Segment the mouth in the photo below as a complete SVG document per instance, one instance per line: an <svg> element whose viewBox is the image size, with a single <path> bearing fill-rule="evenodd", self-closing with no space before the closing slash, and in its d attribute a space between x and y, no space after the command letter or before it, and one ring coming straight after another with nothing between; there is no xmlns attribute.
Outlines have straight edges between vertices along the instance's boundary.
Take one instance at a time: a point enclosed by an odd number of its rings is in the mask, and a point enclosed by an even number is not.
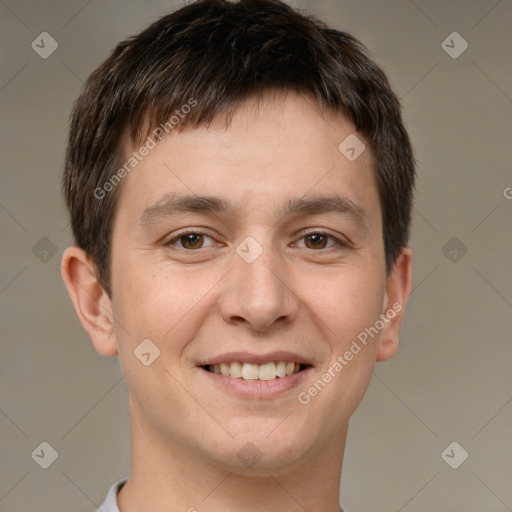
<svg viewBox="0 0 512 512"><path fill-rule="evenodd" d="M200 372L214 388L237 398L245 400L270 400L280 397L284 398L294 389L300 386L304 386L305 379L314 369L314 365L306 356L287 351L276 351L268 354L256 354L252 352L231 352L201 361L196 366Z"/></svg>
<svg viewBox="0 0 512 512"><path fill-rule="evenodd" d="M281 361L271 361L261 364L236 361L202 365L201 368L211 373L234 379L269 381L285 378L301 372L311 367L311 365L292 361Z"/></svg>
<svg viewBox="0 0 512 512"><path fill-rule="evenodd" d="M306 357L287 351L281 351L265 354L256 354L248 352L233 352L225 354L200 362L197 367L200 372L213 387L240 399L249 400L270 400L281 396L285 397L287 392L290 392L302 384L314 367Z"/></svg>

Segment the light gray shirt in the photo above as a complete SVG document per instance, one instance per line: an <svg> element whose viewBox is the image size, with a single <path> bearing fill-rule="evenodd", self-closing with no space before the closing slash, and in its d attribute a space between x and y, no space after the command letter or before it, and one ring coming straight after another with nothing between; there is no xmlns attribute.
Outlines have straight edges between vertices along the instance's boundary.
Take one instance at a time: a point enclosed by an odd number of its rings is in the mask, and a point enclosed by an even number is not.
<svg viewBox="0 0 512 512"><path fill-rule="evenodd" d="M116 482L111 486L105 499L103 503L100 507L96 512L120 512L118 507L117 500L117 493L121 490L122 486L126 483L127 479L123 479Z"/></svg>
<svg viewBox="0 0 512 512"><path fill-rule="evenodd" d="M117 495L121 488L126 483L127 479L123 479L116 482L112 485L110 489L104 502L96 512L120 512L118 507L117 500ZM347 512L342 508L340 508L340 512Z"/></svg>

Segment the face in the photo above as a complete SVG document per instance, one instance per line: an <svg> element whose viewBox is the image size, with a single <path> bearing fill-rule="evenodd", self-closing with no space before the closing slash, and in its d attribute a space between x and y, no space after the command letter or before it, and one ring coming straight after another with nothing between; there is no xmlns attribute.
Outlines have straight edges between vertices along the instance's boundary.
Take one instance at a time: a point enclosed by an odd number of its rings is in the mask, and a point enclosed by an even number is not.
<svg viewBox="0 0 512 512"><path fill-rule="evenodd" d="M340 118L324 119L313 102L292 95L269 98L260 104L249 100L237 111L228 129L222 119L202 128L173 133L156 146L124 180L113 231L112 254L112 313L115 320L115 341L129 389L132 421L148 440L180 448L218 465L243 470L248 466L241 453L258 459L261 470L290 466L301 457L324 451L345 433L350 416L360 402L393 321L383 322L380 315L392 309L386 277L379 198L367 149L352 162L337 148L348 135L356 133L352 123ZM361 333L379 322L377 332L363 344ZM145 354L146 366L133 353Z"/></svg>

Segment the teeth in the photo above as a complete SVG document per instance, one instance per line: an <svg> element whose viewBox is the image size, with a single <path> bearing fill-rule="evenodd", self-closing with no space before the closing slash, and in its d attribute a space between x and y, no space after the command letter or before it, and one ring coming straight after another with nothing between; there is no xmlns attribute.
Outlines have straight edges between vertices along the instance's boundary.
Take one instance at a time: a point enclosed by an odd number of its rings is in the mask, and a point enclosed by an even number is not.
<svg viewBox="0 0 512 512"><path fill-rule="evenodd" d="M281 378L286 376L286 363L283 361L279 361L276 366L276 372L277 376Z"/></svg>
<svg viewBox="0 0 512 512"><path fill-rule="evenodd" d="M243 363L242 372L242 378L246 380L254 380L258 379L259 373L257 364Z"/></svg>
<svg viewBox="0 0 512 512"><path fill-rule="evenodd" d="M267 363L259 366L259 380L273 380L277 377L275 362L270 362L272 363Z"/></svg>
<svg viewBox="0 0 512 512"><path fill-rule="evenodd" d="M228 375L232 378L241 378L242 376L242 369L243 367L241 363L237 362L232 362L231 365L227 365L225 366L230 366L230 370Z"/></svg>
<svg viewBox="0 0 512 512"><path fill-rule="evenodd" d="M276 362L271 362L260 365L249 363L234 362L230 363L222 363L208 366L208 370L214 373L235 379L240 378L247 380L259 380L266 381L291 375L300 371L300 364L293 362L278 361Z"/></svg>

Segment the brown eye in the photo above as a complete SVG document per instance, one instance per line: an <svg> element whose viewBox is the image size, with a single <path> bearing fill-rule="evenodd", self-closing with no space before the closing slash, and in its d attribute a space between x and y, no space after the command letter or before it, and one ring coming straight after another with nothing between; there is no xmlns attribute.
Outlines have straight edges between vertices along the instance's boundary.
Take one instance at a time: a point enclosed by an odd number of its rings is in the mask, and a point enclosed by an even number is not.
<svg viewBox="0 0 512 512"><path fill-rule="evenodd" d="M215 241L212 237L201 232L191 230L183 231L167 241L162 243L164 246L169 248L176 247L183 250L193 250L206 249L215 245Z"/></svg>
<svg viewBox="0 0 512 512"><path fill-rule="evenodd" d="M200 234L196 233L189 233L184 235L180 236L179 240L183 248L188 249L197 249L202 247L204 243L204 236Z"/></svg>
<svg viewBox="0 0 512 512"><path fill-rule="evenodd" d="M312 233L304 237L306 247L310 249L321 249L325 248L327 244L328 236L320 233Z"/></svg>

